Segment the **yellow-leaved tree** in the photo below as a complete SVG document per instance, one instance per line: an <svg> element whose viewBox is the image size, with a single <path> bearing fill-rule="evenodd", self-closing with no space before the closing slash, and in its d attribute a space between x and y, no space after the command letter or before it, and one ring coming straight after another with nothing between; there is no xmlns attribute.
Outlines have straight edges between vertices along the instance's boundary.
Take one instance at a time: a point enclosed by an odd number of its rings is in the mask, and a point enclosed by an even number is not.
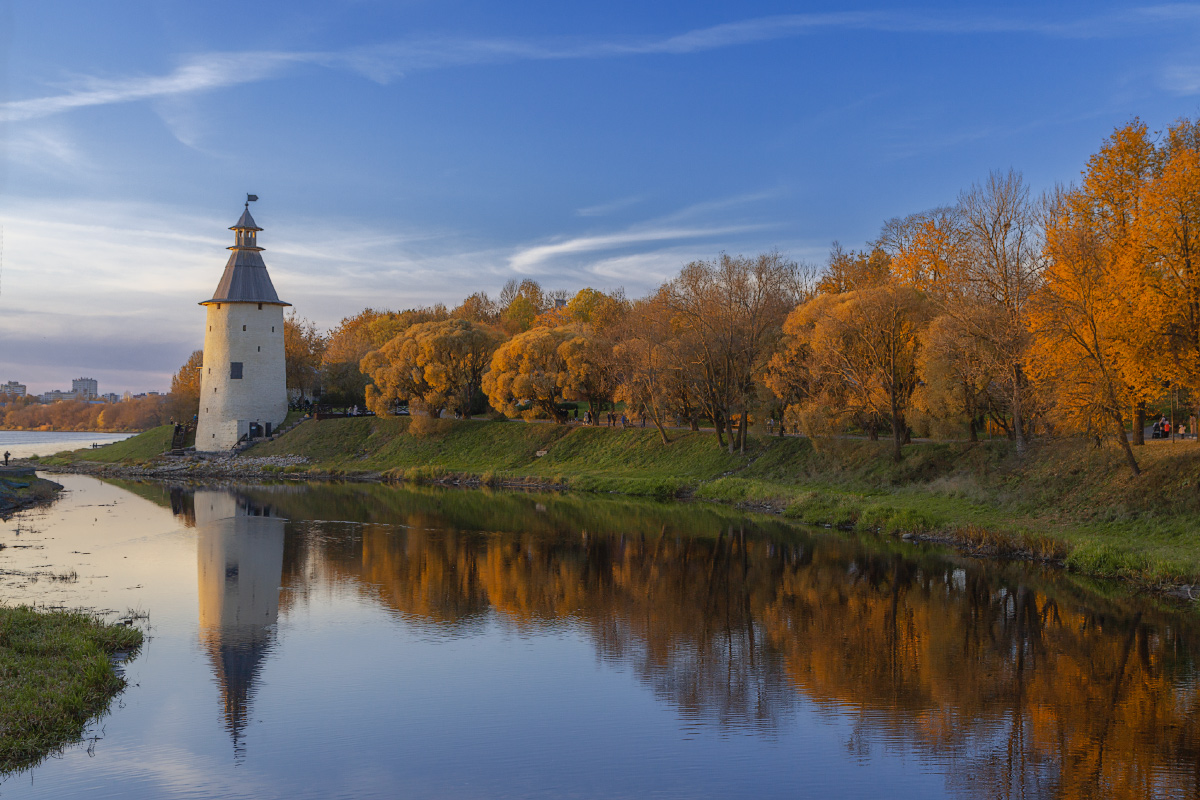
<svg viewBox="0 0 1200 800"><path fill-rule="evenodd" d="M806 404L815 413L832 418L856 417L864 421L874 438L874 422L889 422L893 439L893 458L899 462L908 433L907 418L911 399L918 384L917 362L923 330L929 319L929 303L924 294L909 286L892 281L880 285L838 294L821 294L796 308L785 322L784 332L794 340L787 345L795 352L806 352L811 393Z"/></svg>
<svg viewBox="0 0 1200 800"><path fill-rule="evenodd" d="M456 410L467 416L475 411L481 389L482 377L490 362L498 337L489 327L464 319L455 318L412 325L377 350L373 350L362 359L361 370L373 380L366 390L367 406L377 414L386 415L395 401L406 401L437 419L446 410Z"/></svg>
<svg viewBox="0 0 1200 800"><path fill-rule="evenodd" d="M565 379L566 365L559 349L562 344L574 337L572 332L563 328L535 327L517 335L500 346L495 352L489 369L483 377L482 387L494 408L516 416L518 405L530 404L520 413L525 419L533 419L543 415L562 423L566 421L566 415L560 407Z"/></svg>
<svg viewBox="0 0 1200 800"><path fill-rule="evenodd" d="M1125 412L1130 409L1131 387L1125 382L1119 365L1123 354L1121 338L1127 323L1123 305L1118 296L1122 290L1120 275L1097 230L1093 207L1085 195L1074 193L1057 197L1047 214L1044 282L1030 306L1030 328L1033 334L1028 352L1029 376L1054 400L1055 417L1077 429L1105 435L1120 446L1134 475L1141 474L1126 433Z"/></svg>

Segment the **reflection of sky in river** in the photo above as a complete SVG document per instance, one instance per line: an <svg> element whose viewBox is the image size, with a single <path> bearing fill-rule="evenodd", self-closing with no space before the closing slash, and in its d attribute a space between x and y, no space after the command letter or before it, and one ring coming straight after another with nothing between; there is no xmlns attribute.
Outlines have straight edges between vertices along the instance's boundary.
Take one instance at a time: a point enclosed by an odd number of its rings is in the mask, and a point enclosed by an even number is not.
<svg viewBox="0 0 1200 800"><path fill-rule="evenodd" d="M442 531L431 511L409 515L408 526L345 522L373 516L329 501L330 514L297 517L309 493L199 491L193 496L145 487L163 506L90 478L67 475L68 497L53 508L0 524L0 570L0 600L149 611L148 644L126 670L131 686L92 731L101 738L0 784L2 797L872 797L970 796L976 753L914 745L910 727L936 728L937 713L896 724L897 712L875 702L797 691L804 678L785 674L785 657L758 621L749 627L729 620L742 602L734 595L674 610L664 640L641 634L663 624L638 620L619 543L610 537L564 531L564 544L543 547L497 535ZM569 580L555 589L510 582L507 596L481 595L476 570L525 571L553 584L555 574L597 572L596 561L609 564L583 597ZM695 575L746 574L762 565L718 562L711 540L693 552L685 538L665 536L676 560L696 559ZM990 753L1006 728L1000 718L974 732L973 748ZM1029 764L1004 782L1036 790L1046 766ZM644 556L668 580L666 548L646 546ZM712 646L691 647L691 629L706 629ZM51 579L66 564L79 572L75 583ZM530 521L554 529L564 523L545 514ZM425 585L411 575L435 575Z"/></svg>

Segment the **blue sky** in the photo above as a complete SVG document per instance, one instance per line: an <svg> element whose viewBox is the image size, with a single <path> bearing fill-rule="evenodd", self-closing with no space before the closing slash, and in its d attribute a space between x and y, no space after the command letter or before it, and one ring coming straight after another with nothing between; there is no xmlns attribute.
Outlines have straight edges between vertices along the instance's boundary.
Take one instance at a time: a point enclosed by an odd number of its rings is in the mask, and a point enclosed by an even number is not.
<svg viewBox="0 0 1200 800"><path fill-rule="evenodd" d="M924 5L742 2L336 2L0 2L0 219L5 237L0 287L0 381L19 379L37 390L66 386L80 374L100 379L102 391L166 389L171 374L202 341L205 300L217 283L244 193L257 192L261 243L279 294L324 328L368 306L398 309L498 290L508 278L534 277L547 288L624 287L632 297L645 294L691 259L777 248L799 260L820 263L833 240L860 247L888 218L947 203L992 169L1018 168L1036 190L1074 180L1108 132L1138 115L1156 130L1196 112L1200 98L1200 5L1124 5L1097 3L936 3Z"/></svg>

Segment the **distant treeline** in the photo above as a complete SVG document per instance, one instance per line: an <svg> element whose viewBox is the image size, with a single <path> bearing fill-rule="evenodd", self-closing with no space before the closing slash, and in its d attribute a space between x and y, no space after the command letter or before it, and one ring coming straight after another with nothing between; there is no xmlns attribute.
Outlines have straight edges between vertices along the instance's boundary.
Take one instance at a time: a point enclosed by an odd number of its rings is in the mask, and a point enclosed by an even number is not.
<svg viewBox="0 0 1200 800"><path fill-rule="evenodd" d="M74 430L123 432L143 430L163 424L171 418L172 401L180 399L163 396L148 396L137 398L130 398L114 403L91 403L81 400L72 400L43 405L33 398L16 398L0 405L0 429L60 431Z"/></svg>
<svg viewBox="0 0 1200 800"><path fill-rule="evenodd" d="M891 435L896 460L913 434L975 439L984 430L1008 436L1021 452L1033 436L1086 434L1121 445L1133 472L1140 471L1131 445L1141 444L1146 415L1170 408L1192 409L1200 398L1200 123L1185 119L1158 135L1137 120L1115 130L1088 161L1079 184L1033 195L1018 172L993 172L945 206L886 221L878 237L857 251L835 244L823 269L796 263L777 253L692 262L648 297L631 301L619 291L546 292L536 281L510 282L496 300L479 291L452 309L441 305L398 312L367 309L326 332L293 315L286 327L288 385L307 396L387 413L403 403L425 414L495 412L565 421L565 401L583 402L594 416L620 402L625 413L646 416L667 441L671 425L711 424L722 447L743 447L749 422L821 436L847 430ZM173 389L179 397L198 397L199 352L177 374Z"/></svg>

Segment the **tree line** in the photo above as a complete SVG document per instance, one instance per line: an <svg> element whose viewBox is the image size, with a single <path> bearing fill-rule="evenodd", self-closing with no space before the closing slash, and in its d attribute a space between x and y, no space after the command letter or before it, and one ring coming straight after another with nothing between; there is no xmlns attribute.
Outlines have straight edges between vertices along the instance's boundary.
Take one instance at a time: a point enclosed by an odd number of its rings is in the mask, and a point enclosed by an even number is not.
<svg viewBox="0 0 1200 800"><path fill-rule="evenodd" d="M141 397L128 397L116 403L98 403L81 400L68 400L44 405L35 397L10 398L0 404L0 430L92 431L140 431L166 423L179 403L177 420L193 414L184 398L159 395Z"/></svg>
<svg viewBox="0 0 1200 800"><path fill-rule="evenodd" d="M1078 183L1035 194L1017 171L995 171L944 206L885 221L876 239L855 251L835 243L823 268L798 263L777 252L695 261L644 299L628 299L622 291L547 292L535 280L510 281L496 299L477 291L453 309L443 305L400 311L366 309L325 333L295 315L286 322L288 387L338 405L360 404L385 415L404 402L416 413L473 415L487 411L566 422L567 403L584 404L594 417L615 404L654 423L665 443L672 427L711 427L720 446L744 450L748 424L772 420L771 430L820 435L849 431L873 438L888 434L897 461L914 434L975 439L985 430L1010 438L1021 453L1036 436L1086 435L1119 445L1135 475L1140 471L1133 447L1144 443L1145 420L1172 400L1191 414L1200 390L1200 122L1182 119L1160 134L1136 119L1114 130L1088 162ZM179 395L198 389L199 353L175 376Z"/></svg>

